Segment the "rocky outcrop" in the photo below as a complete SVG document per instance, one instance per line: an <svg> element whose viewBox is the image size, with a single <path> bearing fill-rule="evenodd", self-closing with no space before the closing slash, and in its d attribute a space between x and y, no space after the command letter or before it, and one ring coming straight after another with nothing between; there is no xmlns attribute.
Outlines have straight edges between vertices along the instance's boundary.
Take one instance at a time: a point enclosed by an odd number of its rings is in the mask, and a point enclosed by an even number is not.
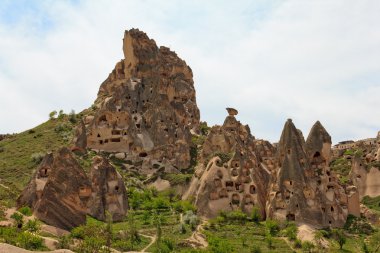
<svg viewBox="0 0 380 253"><path fill-rule="evenodd" d="M67 230L85 223L87 210L87 203L91 195L91 185L84 171L80 166L67 148L63 148L58 153L47 155L39 167L31 181L19 198L17 202L19 207L27 205L31 207L35 216L46 223Z"/></svg>
<svg viewBox="0 0 380 253"><path fill-rule="evenodd" d="M106 220L106 212L108 211L112 216L113 221L120 221L125 217L128 207L127 195L124 183L120 175L107 159L100 157L95 157L89 178L68 149L64 148L56 153L46 155L37 169L33 177L18 199L17 202L18 207L27 206L31 207L35 216L46 223L53 226L67 230L85 223L87 214L104 221Z"/></svg>
<svg viewBox="0 0 380 253"><path fill-rule="evenodd" d="M90 176L92 187L92 192L90 200L88 204L88 213L99 220L106 221L106 212L108 211L112 217L112 221L122 221L127 212L128 206L127 192L121 176L111 164L104 158L98 156L94 158L94 161L91 169Z"/></svg>
<svg viewBox="0 0 380 253"><path fill-rule="evenodd" d="M270 179L270 172L266 167L259 164L255 152L254 138L251 134L248 125L244 126L240 122L236 120L237 110L230 108L226 108L229 114L226 118L222 126L216 126L212 127L204 143L201 155L201 163L196 172L197 177L194 178L190 190L193 194L185 194L185 196L195 195L195 202L201 215L208 217L215 217L221 210L228 211L240 209L249 214L255 206L261 211L262 217L265 218L265 206L267 194L266 190Z"/></svg>
<svg viewBox="0 0 380 253"><path fill-rule="evenodd" d="M285 220L290 220L312 224L318 226L331 226L338 227L343 226L349 213L359 216L360 215L358 194L355 187L347 189L341 186L336 175L330 170L329 165L331 154L331 138L319 121L313 126L306 142L304 140L301 132L297 130L292 121L288 120L284 127L278 147L277 156L279 163L279 168L277 176L273 178L273 183L271 188L270 197L267 208L267 212L270 217Z"/></svg>
<svg viewBox="0 0 380 253"><path fill-rule="evenodd" d="M124 59L117 63L113 71L101 86L95 103L96 111L94 115L86 118L87 128L87 146L92 149L110 152L122 152L127 154L129 160L147 160L152 162L145 162L146 166L152 166L154 160L160 163L168 163L178 168L187 168L190 164L190 152L191 136L190 131L197 131L199 123L199 112L196 102L192 71L189 66L167 47L158 48L155 42L144 33L136 29L132 29L124 33L123 45Z"/></svg>

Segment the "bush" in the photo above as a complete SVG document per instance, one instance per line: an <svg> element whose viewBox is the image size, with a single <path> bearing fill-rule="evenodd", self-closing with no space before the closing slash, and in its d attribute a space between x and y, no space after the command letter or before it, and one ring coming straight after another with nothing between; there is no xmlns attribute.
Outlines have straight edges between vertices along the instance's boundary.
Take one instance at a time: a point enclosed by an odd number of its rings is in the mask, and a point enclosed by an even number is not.
<svg viewBox="0 0 380 253"><path fill-rule="evenodd" d="M346 235L345 237L344 233L342 229L333 229L332 232L333 238L336 240L340 247L340 249L342 249L344 244L346 243Z"/></svg>
<svg viewBox="0 0 380 253"><path fill-rule="evenodd" d="M39 164L43 159L45 155L44 153L40 152L36 153L33 153L31 156L32 161L36 164Z"/></svg>
<svg viewBox="0 0 380 253"><path fill-rule="evenodd" d="M53 111L49 113L49 119L54 119L57 114L57 111Z"/></svg>
<svg viewBox="0 0 380 253"><path fill-rule="evenodd" d="M294 248L299 248L297 249L302 248L302 241L298 239L297 238L294 242Z"/></svg>
<svg viewBox="0 0 380 253"><path fill-rule="evenodd" d="M189 210L191 211L187 211L185 215L183 216L183 220L186 224L190 225L191 229L194 230L195 230L199 220L198 221L198 217L193 213L193 211Z"/></svg>
<svg viewBox="0 0 380 253"><path fill-rule="evenodd" d="M18 212L19 212L24 215L27 216L31 216L32 214L32 212L30 208L31 207L25 206L20 208L19 207Z"/></svg>
<svg viewBox="0 0 380 253"><path fill-rule="evenodd" d="M27 230L31 232L35 232L39 231L40 227L40 225L36 219L32 219L34 220L30 220L26 223L25 228Z"/></svg>
<svg viewBox="0 0 380 253"><path fill-rule="evenodd" d="M260 221L261 217L259 208L255 207L252 210L251 218L253 222L258 223Z"/></svg>
<svg viewBox="0 0 380 253"><path fill-rule="evenodd" d="M71 240L69 236L63 236L59 238L57 246L58 249L69 249L70 245L72 245L72 244Z"/></svg>
<svg viewBox="0 0 380 253"><path fill-rule="evenodd" d="M15 220L15 224L18 228L22 228L23 224L23 215L19 213L16 212L12 214L11 217L11 218Z"/></svg>
<svg viewBox="0 0 380 253"><path fill-rule="evenodd" d="M302 248L304 252L311 252L315 247L315 246L312 242L308 241L304 241L302 244Z"/></svg>
<svg viewBox="0 0 380 253"><path fill-rule="evenodd" d="M346 222L343 228L351 233L358 234L366 234L368 235L373 233L374 232L374 228L369 224L365 218L359 218L354 216L350 214L351 215L348 215Z"/></svg>
<svg viewBox="0 0 380 253"><path fill-rule="evenodd" d="M250 251L250 253L262 253L262 251L260 247L256 245L253 245Z"/></svg>
<svg viewBox="0 0 380 253"><path fill-rule="evenodd" d="M229 253L233 252L233 248L231 244L226 240L223 240L219 238L215 237L210 237L208 241L209 243L209 248L211 252L216 253Z"/></svg>
<svg viewBox="0 0 380 253"><path fill-rule="evenodd" d="M69 115L69 121L74 124L77 122L77 116L74 110L71 110L70 114Z"/></svg>
<svg viewBox="0 0 380 253"><path fill-rule="evenodd" d="M290 240L296 240L297 238L298 227L297 226L295 223L288 223L286 228L281 231L281 233L285 236Z"/></svg>
<svg viewBox="0 0 380 253"><path fill-rule="evenodd" d="M276 236L279 231L279 225L277 221L275 220L268 219L267 221L266 219L265 225L267 229L267 232L272 236Z"/></svg>
<svg viewBox="0 0 380 253"><path fill-rule="evenodd" d="M29 232L23 232L19 234L17 238L17 241L20 246L21 247L30 250L35 250L44 249L43 240L41 237L34 235Z"/></svg>

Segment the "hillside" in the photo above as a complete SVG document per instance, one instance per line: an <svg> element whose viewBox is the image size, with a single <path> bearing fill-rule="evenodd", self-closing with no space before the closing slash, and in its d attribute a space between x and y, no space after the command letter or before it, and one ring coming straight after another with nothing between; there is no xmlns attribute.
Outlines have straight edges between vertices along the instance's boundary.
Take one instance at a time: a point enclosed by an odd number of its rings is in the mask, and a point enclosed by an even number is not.
<svg viewBox="0 0 380 253"><path fill-rule="evenodd" d="M170 252L212 252L216 253L245 252L356 252L365 248L374 252L380 248L379 198L380 194L379 166L380 136L371 139L370 147L363 141L348 148L332 148L332 138L321 122L317 121L305 136L290 118L285 122L279 142L275 144L256 138L250 127L239 120L239 111L233 108L226 108L227 114L222 124L209 127L206 122L201 122L197 104L192 69L170 48L159 46L142 31L132 29L124 32L123 43L123 59L118 62L101 85L93 105L79 114L51 113L48 121L32 129L18 134L1 136L0 147L0 241L27 249L38 250L65 248L84 253L109 251Z"/></svg>

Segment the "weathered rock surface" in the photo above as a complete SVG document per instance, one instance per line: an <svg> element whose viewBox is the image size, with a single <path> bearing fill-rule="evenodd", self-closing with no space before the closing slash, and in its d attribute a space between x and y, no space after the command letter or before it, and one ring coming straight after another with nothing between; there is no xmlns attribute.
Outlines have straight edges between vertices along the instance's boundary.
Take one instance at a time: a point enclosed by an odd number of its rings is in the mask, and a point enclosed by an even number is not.
<svg viewBox="0 0 380 253"><path fill-rule="evenodd" d="M249 214L255 206L261 211L262 217L265 218L265 205L267 198L267 188L270 178L270 172L266 167L259 164L256 156L254 138L251 134L248 125L244 126L240 122L236 120L237 110L230 108L226 108L229 114L226 118L222 126L216 126L212 127L204 143L201 158L202 162L196 173L198 175L193 180L192 185L188 190L193 192L185 194L185 196L195 195L195 202L201 215L208 217L215 217L221 210L228 211L240 209Z"/></svg>
<svg viewBox="0 0 380 253"><path fill-rule="evenodd" d="M122 221L126 214L128 207L128 202L126 189L121 176L116 170L108 161L107 159L100 157L95 157L90 174L90 178L92 186L92 192L90 200L88 204L88 213L99 220L106 221L106 210L112 215L112 221Z"/></svg>
<svg viewBox="0 0 380 253"><path fill-rule="evenodd" d="M46 156L36 172L33 178L21 195L18 200L18 206L30 206L33 210L34 215L39 219L51 225L64 229L70 229L85 223L87 210L87 203L91 195L91 185L84 171L80 166L67 148L63 148L58 153L52 154Z"/></svg>
<svg viewBox="0 0 380 253"><path fill-rule="evenodd" d="M132 29L124 33L123 45L124 59L117 63L113 71L101 86L95 104L97 108L95 114L86 118L87 128L87 146L92 149L110 152L124 152L128 154L128 159L135 160L154 160L169 163L178 168L187 168L190 164L190 151L191 137L190 130L197 131L199 123L199 110L196 103L192 72L189 66L167 47L158 48L155 42L144 33L136 29Z"/></svg>
<svg viewBox="0 0 380 253"><path fill-rule="evenodd" d="M279 162L280 167L278 171L277 177L274 177L267 209L267 213L271 217L284 220L292 220L320 226L331 226L338 227L343 226L349 213L359 216L360 214L358 193L355 187L347 189L341 186L335 174L329 168L329 163L331 155L331 138L319 121L313 126L306 142L304 140L302 134L295 127L292 121L288 120L284 127L278 147L277 157Z"/></svg>

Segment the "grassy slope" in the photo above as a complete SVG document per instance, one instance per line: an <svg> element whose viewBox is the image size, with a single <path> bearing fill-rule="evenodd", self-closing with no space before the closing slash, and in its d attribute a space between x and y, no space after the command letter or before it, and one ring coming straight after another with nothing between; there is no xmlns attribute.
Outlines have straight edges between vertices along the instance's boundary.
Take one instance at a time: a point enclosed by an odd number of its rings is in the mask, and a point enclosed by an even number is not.
<svg viewBox="0 0 380 253"><path fill-rule="evenodd" d="M0 141L0 164L0 204L7 205L13 204L15 198L26 185L28 182L37 164L32 158L33 154L41 153L43 154L50 151L56 150L68 143L73 126L73 124L69 122L67 116L62 119L56 119L50 120L32 129L15 135L8 139ZM62 127L61 130L56 129Z"/></svg>

